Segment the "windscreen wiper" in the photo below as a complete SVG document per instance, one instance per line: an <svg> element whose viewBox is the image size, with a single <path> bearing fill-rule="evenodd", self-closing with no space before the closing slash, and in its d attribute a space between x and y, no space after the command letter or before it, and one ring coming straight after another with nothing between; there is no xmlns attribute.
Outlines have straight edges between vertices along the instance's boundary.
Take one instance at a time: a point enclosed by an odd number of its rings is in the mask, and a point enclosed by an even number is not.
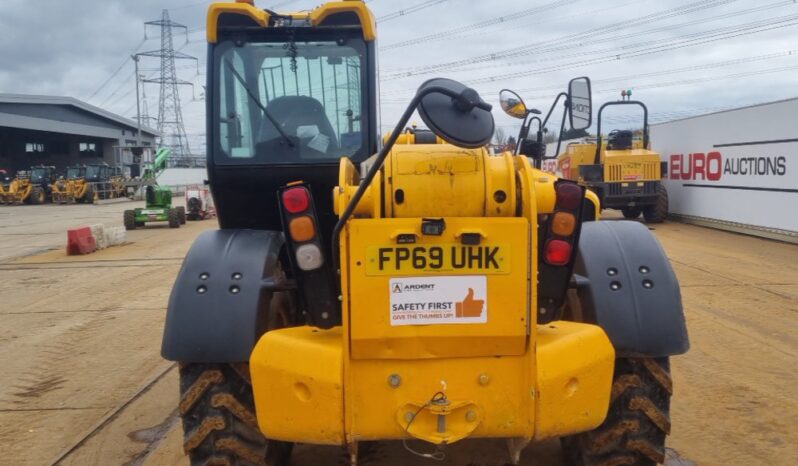
<svg viewBox="0 0 798 466"><path fill-rule="evenodd" d="M260 102L258 98L249 87L243 77L237 72L229 59L225 59L225 62L228 68L245 89L248 95L258 106L269 121L270 121L281 136L287 143L289 147L294 147L294 143L292 141L279 125L275 118L269 113L264 105Z"/></svg>

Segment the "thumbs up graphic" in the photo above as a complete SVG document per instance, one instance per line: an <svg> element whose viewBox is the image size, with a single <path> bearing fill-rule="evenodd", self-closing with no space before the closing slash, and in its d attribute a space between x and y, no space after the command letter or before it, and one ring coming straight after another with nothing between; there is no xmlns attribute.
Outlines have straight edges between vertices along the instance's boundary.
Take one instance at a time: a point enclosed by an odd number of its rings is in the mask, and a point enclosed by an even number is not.
<svg viewBox="0 0 798 466"><path fill-rule="evenodd" d="M484 304L484 300L474 300L474 292L473 288L469 288L467 295L463 301L456 303L456 318L467 318L480 317L483 311Z"/></svg>

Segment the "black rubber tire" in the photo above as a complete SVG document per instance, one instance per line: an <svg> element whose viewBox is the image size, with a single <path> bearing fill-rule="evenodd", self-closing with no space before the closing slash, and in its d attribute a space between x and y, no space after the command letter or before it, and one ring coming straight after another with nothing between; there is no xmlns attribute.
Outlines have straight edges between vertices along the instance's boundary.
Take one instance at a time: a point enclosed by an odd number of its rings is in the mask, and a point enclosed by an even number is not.
<svg viewBox="0 0 798 466"><path fill-rule="evenodd" d="M181 206L179 206L175 208L177 209L181 225L186 223L186 212L185 207Z"/></svg>
<svg viewBox="0 0 798 466"><path fill-rule="evenodd" d="M47 196L46 191L42 187L38 186L34 186L31 191L29 198L31 204L45 204Z"/></svg>
<svg viewBox="0 0 798 466"><path fill-rule="evenodd" d="M179 228L181 223L180 222L179 214L177 210L178 209L170 209L168 213L168 223L170 228Z"/></svg>
<svg viewBox="0 0 798 466"><path fill-rule="evenodd" d="M180 385L181 399L178 407L184 430L184 449L189 457L191 466L220 465L243 466L288 466L293 444L266 440L258 428L248 366L245 362L232 364L182 364L180 370Z"/></svg>
<svg viewBox="0 0 798 466"><path fill-rule="evenodd" d="M83 199L83 202L86 203L90 204L94 204L97 199L98 201L98 196L95 189L93 185L90 184L88 187Z"/></svg>
<svg viewBox="0 0 798 466"><path fill-rule="evenodd" d="M616 360L610 405L606 419L599 427L591 431L561 438L566 466L623 466L627 465L642 466L654 466L665 461L665 440L670 431L669 409L672 386L668 358L621 358Z"/></svg>
<svg viewBox="0 0 798 466"><path fill-rule="evenodd" d="M642 212L642 209L638 207L629 207L621 209L623 215L625 219L633 220L638 218Z"/></svg>
<svg viewBox="0 0 798 466"><path fill-rule="evenodd" d="M644 217L647 223L661 223L666 220L668 213L668 195L667 191L663 185L659 184L657 187L657 200L655 204L651 206L649 206L643 211Z"/></svg>
<svg viewBox="0 0 798 466"><path fill-rule="evenodd" d="M125 210L123 216L123 222L126 230L135 230L137 226L137 223L135 219L135 210Z"/></svg>

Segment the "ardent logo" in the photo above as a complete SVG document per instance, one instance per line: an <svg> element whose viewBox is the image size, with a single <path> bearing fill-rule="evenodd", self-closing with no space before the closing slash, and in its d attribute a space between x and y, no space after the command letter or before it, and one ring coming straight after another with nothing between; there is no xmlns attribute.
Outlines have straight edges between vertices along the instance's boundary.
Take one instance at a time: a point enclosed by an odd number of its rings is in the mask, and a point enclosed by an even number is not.
<svg viewBox="0 0 798 466"><path fill-rule="evenodd" d="M403 286L398 283L395 283L392 288L392 293L401 293L419 291L433 291L436 285L432 284L406 284Z"/></svg>

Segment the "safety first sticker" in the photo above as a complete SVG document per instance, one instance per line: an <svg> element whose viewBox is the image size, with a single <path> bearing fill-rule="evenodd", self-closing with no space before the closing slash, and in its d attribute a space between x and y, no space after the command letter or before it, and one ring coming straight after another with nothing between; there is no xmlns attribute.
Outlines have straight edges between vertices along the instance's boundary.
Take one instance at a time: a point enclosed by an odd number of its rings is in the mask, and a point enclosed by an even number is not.
<svg viewBox="0 0 798 466"><path fill-rule="evenodd" d="M488 318L487 277L483 276L445 276L393 278L389 280L390 292L390 318L392 326L442 324L463 324L486 323Z"/></svg>

